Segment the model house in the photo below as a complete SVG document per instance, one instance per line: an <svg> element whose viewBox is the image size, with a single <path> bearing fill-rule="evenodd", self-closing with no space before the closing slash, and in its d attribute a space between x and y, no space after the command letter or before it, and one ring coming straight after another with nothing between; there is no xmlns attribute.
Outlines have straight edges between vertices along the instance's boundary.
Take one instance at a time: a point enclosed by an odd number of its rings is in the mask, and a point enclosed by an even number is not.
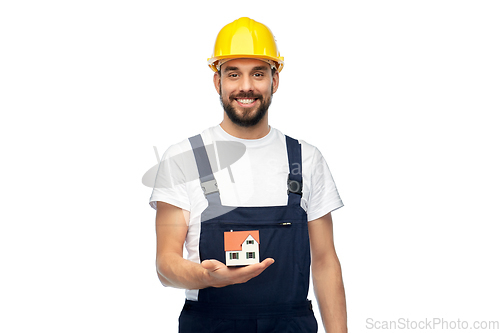
<svg viewBox="0 0 500 333"><path fill-rule="evenodd" d="M259 239L259 230L254 230L252 231L234 231L224 232L224 244L226 263L227 266L236 266L247 265L260 262L259 249L260 240Z"/></svg>

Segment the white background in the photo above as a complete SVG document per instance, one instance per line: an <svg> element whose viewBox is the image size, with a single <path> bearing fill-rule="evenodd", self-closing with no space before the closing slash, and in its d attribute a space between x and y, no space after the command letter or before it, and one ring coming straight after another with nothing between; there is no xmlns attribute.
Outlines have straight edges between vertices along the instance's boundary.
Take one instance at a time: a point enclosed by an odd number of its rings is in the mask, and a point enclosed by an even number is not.
<svg viewBox="0 0 500 333"><path fill-rule="evenodd" d="M283 132L317 146L326 157L346 207L333 213L336 248L342 264L351 332L367 332L367 318L379 321L405 319L417 321L437 317L449 321L500 320L499 226L499 123L497 115L500 110L500 4L496 1L215 1L185 2L149 1L3 1L0 7L1 214L0 245L1 267L1 332L175 332L184 291L161 287L155 272L154 210L147 204L152 190L141 184L142 175L156 163L153 145L162 153L168 146L220 122L223 115L206 60L212 53L214 40L222 26L244 15L269 25L286 60L279 89L270 108L270 123Z"/></svg>

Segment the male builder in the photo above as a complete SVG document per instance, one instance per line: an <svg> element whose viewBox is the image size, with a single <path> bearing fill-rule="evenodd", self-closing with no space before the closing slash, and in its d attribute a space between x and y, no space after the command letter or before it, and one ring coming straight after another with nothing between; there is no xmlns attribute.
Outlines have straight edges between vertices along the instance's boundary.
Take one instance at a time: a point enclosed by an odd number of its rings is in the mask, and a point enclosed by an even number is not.
<svg viewBox="0 0 500 333"><path fill-rule="evenodd" d="M179 333L226 332L280 332L317 332L318 326L307 297L311 267L314 288L326 333L347 332L345 298L340 265L334 248L331 212L343 205L327 165L318 149L308 143L290 138L268 124L268 108L279 84L279 73L284 65L271 32L266 26L248 18L240 18L224 27L219 33L209 65L214 72L214 84L224 109L223 119L220 124L170 147L163 156L150 203L156 209L157 255L157 272L162 285L186 289L186 302L179 318ZM225 168L221 157L232 143L233 158ZM187 251L187 259L183 259L183 245Z"/></svg>

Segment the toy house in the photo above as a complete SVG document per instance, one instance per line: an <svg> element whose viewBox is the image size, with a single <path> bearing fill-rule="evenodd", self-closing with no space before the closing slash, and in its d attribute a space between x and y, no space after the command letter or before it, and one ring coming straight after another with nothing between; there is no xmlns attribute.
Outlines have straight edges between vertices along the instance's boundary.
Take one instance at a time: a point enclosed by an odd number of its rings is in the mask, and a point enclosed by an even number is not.
<svg viewBox="0 0 500 333"><path fill-rule="evenodd" d="M248 265L260 262L259 249L260 240L259 239L259 230L254 230L252 231L234 231L224 232L224 245L226 262L226 266L237 266Z"/></svg>

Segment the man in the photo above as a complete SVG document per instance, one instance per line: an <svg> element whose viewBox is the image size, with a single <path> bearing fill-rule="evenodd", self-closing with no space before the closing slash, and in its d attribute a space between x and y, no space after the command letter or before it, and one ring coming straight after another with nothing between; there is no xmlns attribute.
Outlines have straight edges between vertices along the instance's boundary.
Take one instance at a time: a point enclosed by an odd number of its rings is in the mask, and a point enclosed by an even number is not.
<svg viewBox="0 0 500 333"><path fill-rule="evenodd" d="M332 222L330 212L343 206L326 163L318 150L313 146L286 136L268 124L268 108L279 85L279 74L284 64L270 30L264 25L248 18L241 18L224 27L218 35L209 65L214 71L214 85L220 97L224 112L222 123L169 148L162 159L150 203L157 211L156 223L157 239L157 273L162 285L186 289L186 302L179 319L179 332L260 332L317 332L317 324L307 297L311 266L314 288L326 332L347 332L345 298L340 265L334 248ZM244 154L226 170L217 171L225 141L244 146ZM253 246L243 262L245 246ZM183 258L183 245L188 251L188 259ZM193 169L197 177L189 177Z"/></svg>

